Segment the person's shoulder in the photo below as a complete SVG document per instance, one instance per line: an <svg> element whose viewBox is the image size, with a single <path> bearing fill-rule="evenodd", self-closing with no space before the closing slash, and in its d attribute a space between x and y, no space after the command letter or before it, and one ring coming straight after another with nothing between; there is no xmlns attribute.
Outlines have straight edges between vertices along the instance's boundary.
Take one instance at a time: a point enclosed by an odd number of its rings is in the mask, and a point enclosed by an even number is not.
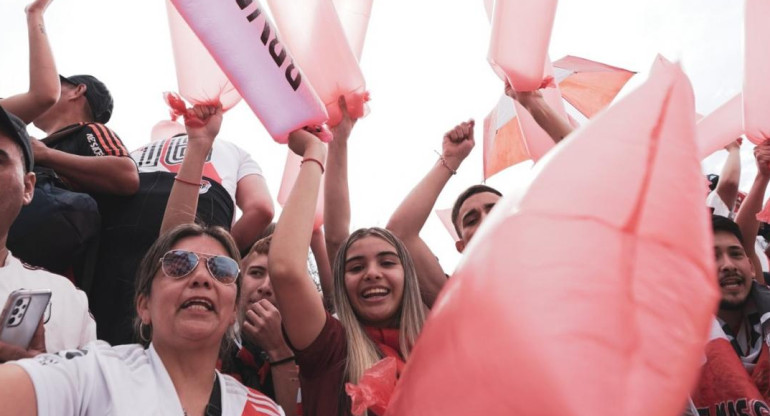
<svg viewBox="0 0 770 416"><path fill-rule="evenodd" d="M70 280L63 276L51 272L41 267L29 264L15 257L9 257L9 262L11 265L16 262L17 269L25 279L31 279L32 282L39 283L45 282L45 284L53 286L52 288L67 290L78 290Z"/></svg>
<svg viewBox="0 0 770 416"><path fill-rule="evenodd" d="M253 408L262 412L262 414L267 414L274 415L281 414L278 406L274 401L264 394L254 389L247 387L231 376L219 373L220 377L222 377L225 387L225 394L237 400L241 400L245 399L248 405L250 404Z"/></svg>
<svg viewBox="0 0 770 416"><path fill-rule="evenodd" d="M85 122L81 123L82 127L85 131L89 131L93 132L97 134L103 134L117 137L117 134L111 128L104 124L96 122Z"/></svg>

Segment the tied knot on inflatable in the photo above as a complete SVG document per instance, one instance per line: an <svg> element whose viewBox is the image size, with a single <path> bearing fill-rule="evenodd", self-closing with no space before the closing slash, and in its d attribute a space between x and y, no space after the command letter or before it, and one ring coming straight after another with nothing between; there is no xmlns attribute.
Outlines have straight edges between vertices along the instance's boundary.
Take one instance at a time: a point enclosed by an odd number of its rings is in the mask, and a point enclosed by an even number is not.
<svg viewBox="0 0 770 416"><path fill-rule="evenodd" d="M176 93L172 92L164 92L163 96L166 103L170 109L172 121L176 121L181 116L184 120L184 124L189 127L196 128L203 127L206 123L197 116L191 109L187 108L185 101ZM201 105L211 105L216 106L221 105L219 101L215 101L208 103L204 103Z"/></svg>
<svg viewBox="0 0 770 416"><path fill-rule="evenodd" d="M549 75L550 76L545 77L541 83L538 89L549 88L556 88L555 78L554 77Z"/></svg>
<svg viewBox="0 0 770 416"><path fill-rule="evenodd" d="M311 133L320 139L322 142L327 143L333 141L333 135L325 123L320 125L305 126L303 129Z"/></svg>
<svg viewBox="0 0 770 416"><path fill-rule="evenodd" d="M345 388L346 393L351 397L351 410L353 415L360 416L369 409L378 415L384 415L394 391L397 380L397 362L395 358L391 357L386 357L376 363L364 373L358 384L346 383Z"/></svg>

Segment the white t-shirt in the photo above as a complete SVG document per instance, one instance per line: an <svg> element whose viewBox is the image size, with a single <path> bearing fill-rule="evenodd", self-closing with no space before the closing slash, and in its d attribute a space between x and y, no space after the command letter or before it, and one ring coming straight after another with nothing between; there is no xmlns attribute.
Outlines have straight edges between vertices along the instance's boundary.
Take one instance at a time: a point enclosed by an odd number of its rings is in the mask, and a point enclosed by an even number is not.
<svg viewBox="0 0 770 416"><path fill-rule="evenodd" d="M203 175L216 181L225 188L235 203L237 183L244 177L250 175L263 175L260 167L245 150L232 143L218 139L214 141L213 147L204 164ZM180 135L168 139L155 141L132 152L131 156L137 164L140 173L157 172L170 172L177 173L181 166L187 146L187 135Z"/></svg>
<svg viewBox="0 0 770 416"><path fill-rule="evenodd" d="M41 269L26 265L9 253L4 264L0 269L0 301L3 305L12 291L19 289L50 289L52 293L44 318L46 350L50 352L55 352L67 349L79 348L96 339L96 325L89 312L87 298L84 292L77 289L68 279Z"/></svg>
<svg viewBox="0 0 770 416"><path fill-rule="evenodd" d="M713 214L733 219L734 215L732 211L722 199L721 199L716 191L711 191L708 195L706 199L706 205L711 208L713 208Z"/></svg>
<svg viewBox="0 0 770 416"><path fill-rule="evenodd" d="M183 415L184 411L172 382L160 358L152 345L147 349L137 344L112 347L103 341L96 341L79 350L63 351L57 354L46 354L14 362L28 373L34 386L39 416L52 415L111 416L130 415ZM284 416L282 409L266 396L247 388L231 377L217 372L217 381L220 387L222 416Z"/></svg>

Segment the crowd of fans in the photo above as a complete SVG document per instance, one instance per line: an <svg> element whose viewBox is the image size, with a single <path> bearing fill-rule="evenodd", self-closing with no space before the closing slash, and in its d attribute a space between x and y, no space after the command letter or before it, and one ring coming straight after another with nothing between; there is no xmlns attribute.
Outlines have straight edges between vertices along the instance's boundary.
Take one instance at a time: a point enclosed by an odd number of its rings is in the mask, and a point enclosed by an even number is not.
<svg viewBox="0 0 770 416"><path fill-rule="evenodd" d="M277 223L273 223L274 206L259 165L237 145L216 139L223 118L220 106L195 105L186 115L186 132L128 151L117 133L107 127L114 106L108 87L91 75L60 76L55 67L42 16L50 0L35 0L27 9L30 51L30 86L28 92L0 99L0 301L17 289L50 289L53 297L32 341L27 347L0 342L0 369L0 402L14 414L104 414L117 413L207 415L239 414L248 404L259 414L351 415L351 402L344 385L359 383L365 371L384 358L394 358L400 371L418 339L427 314L449 277L419 234L443 188L475 146L473 119L459 124L444 135L441 156L393 213L385 228L351 230L346 143L356 123L340 98L343 118L332 130L334 139L327 147L312 132L302 129L291 133L288 147L303 159L298 177ZM766 316L768 227L757 220L770 177L770 143L754 149L758 171L748 195L739 194L741 139L724 148L729 155L720 176L710 177L712 192L705 198L713 213L715 255L722 300L716 318L763 397L770 396L768 373L754 370L768 364ZM461 253L503 194L487 185L473 185L457 197L450 217L458 235L457 250ZM567 136L573 128L546 104L539 92L519 93L506 86L505 92L523 106L556 143ZM316 201L322 188L326 205L323 230L314 226ZM321 289L308 277L308 251L317 263ZM32 122L48 135L42 139L30 138L25 126ZM695 394L691 404L703 405Z"/></svg>

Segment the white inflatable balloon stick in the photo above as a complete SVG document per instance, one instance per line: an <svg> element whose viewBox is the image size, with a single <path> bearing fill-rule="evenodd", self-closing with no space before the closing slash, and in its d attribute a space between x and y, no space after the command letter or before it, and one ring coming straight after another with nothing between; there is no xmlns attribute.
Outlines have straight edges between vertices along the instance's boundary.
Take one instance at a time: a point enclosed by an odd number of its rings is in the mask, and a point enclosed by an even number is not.
<svg viewBox="0 0 770 416"><path fill-rule="evenodd" d="M259 0L230 0L213 2L204 0L171 0L173 4L275 140L280 143L286 143L290 132L305 126L315 126L323 124L328 117L323 104L292 56L279 38L275 29L267 17ZM325 139L329 140L331 136L326 134Z"/></svg>

